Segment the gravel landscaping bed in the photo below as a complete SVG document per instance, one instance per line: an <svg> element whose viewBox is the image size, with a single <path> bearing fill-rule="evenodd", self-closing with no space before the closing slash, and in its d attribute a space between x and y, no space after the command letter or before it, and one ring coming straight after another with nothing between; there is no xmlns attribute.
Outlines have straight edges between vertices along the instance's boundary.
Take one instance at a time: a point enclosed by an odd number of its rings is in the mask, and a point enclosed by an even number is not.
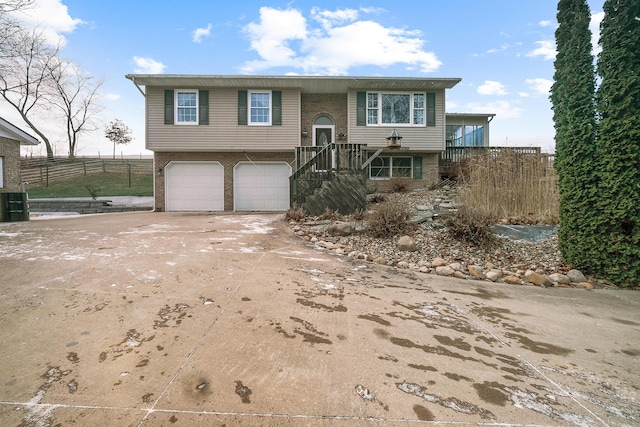
<svg viewBox="0 0 640 427"><path fill-rule="evenodd" d="M379 203L404 204L410 206L415 212L420 223L415 231L409 236L415 246L408 250L398 248L399 236L384 238L372 238L366 231L366 220L356 221L347 218L343 220L312 218L289 222L290 227L297 235L321 249L334 251L336 254L430 274L435 274L473 280L486 280L517 285L532 285L548 287L575 287L591 289L595 287L614 287L611 283L585 278L582 273L563 264L558 247L556 234L536 241L517 240L510 238L498 237L493 245L475 246L467 242L454 239L442 220L456 209L455 189L447 186L441 189L382 194L384 201ZM375 208L375 204L371 203L369 208ZM425 219L424 211L429 219Z"/></svg>

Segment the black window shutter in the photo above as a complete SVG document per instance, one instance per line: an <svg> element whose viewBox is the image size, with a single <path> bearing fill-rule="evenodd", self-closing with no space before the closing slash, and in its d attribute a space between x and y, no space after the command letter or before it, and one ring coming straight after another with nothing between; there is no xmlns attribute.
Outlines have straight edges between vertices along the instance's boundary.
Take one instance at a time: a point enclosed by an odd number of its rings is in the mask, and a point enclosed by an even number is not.
<svg viewBox="0 0 640 427"><path fill-rule="evenodd" d="M436 110L435 93L426 93L427 99L426 123L427 126L436 126Z"/></svg>
<svg viewBox="0 0 640 427"><path fill-rule="evenodd" d="M357 92L357 126L366 126L367 117L366 110L366 92Z"/></svg>
<svg viewBox="0 0 640 427"><path fill-rule="evenodd" d="M272 91L272 125L282 125L282 91Z"/></svg>
<svg viewBox="0 0 640 427"><path fill-rule="evenodd" d="M413 158L413 179L422 179L422 157L416 156L414 157Z"/></svg>
<svg viewBox="0 0 640 427"><path fill-rule="evenodd" d="M247 125L248 123L247 98L247 91L238 91L238 125Z"/></svg>
<svg viewBox="0 0 640 427"><path fill-rule="evenodd" d="M209 90L199 90L199 125L209 125Z"/></svg>
<svg viewBox="0 0 640 427"><path fill-rule="evenodd" d="M165 90L164 97L164 124L169 125L174 124L174 90Z"/></svg>

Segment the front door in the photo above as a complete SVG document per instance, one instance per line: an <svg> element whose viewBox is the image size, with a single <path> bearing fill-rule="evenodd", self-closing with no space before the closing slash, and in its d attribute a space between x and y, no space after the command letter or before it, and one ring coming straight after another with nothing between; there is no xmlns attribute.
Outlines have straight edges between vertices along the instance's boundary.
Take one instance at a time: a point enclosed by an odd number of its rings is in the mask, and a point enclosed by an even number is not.
<svg viewBox="0 0 640 427"><path fill-rule="evenodd" d="M312 144L320 149L326 147L335 142L334 137L335 126L325 125L313 125L313 137ZM335 150L329 150L318 155L316 170L329 170L334 168L335 164Z"/></svg>

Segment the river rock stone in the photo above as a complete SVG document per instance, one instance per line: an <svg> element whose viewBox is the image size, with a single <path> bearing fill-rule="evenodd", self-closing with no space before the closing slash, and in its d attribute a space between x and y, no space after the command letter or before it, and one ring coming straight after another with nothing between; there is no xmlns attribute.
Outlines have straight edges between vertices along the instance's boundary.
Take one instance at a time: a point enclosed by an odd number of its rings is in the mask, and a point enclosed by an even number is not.
<svg viewBox="0 0 640 427"><path fill-rule="evenodd" d="M417 250L416 244L415 243L411 237L405 235L405 236L400 237L400 238L397 243L397 249L403 251L408 251L413 252Z"/></svg>
<svg viewBox="0 0 640 427"><path fill-rule="evenodd" d="M467 272L468 270L469 274L476 278L483 280L487 278L484 272L483 271L482 267L476 265L472 265L467 267Z"/></svg>
<svg viewBox="0 0 640 427"><path fill-rule="evenodd" d="M583 273L579 270L575 269L573 269L569 271L568 270L567 275L571 281L572 282L580 283L583 282L587 282L586 278Z"/></svg>
<svg viewBox="0 0 640 427"><path fill-rule="evenodd" d="M558 273L553 273L548 276L551 281L560 284L567 284L571 283L571 279L566 275Z"/></svg>
<svg viewBox="0 0 640 427"><path fill-rule="evenodd" d="M451 267L447 266L438 266L440 267L436 267L436 274L440 276L446 276L448 277L453 275L454 274L454 270Z"/></svg>
<svg viewBox="0 0 640 427"><path fill-rule="evenodd" d="M486 278L491 281L494 282L498 281L501 278L502 274L495 270L492 270L485 273Z"/></svg>
<svg viewBox="0 0 640 427"><path fill-rule="evenodd" d="M328 226L326 230L329 235L334 236L348 236L354 233L354 228L352 224L347 222L338 221L333 223Z"/></svg>
<svg viewBox="0 0 640 427"><path fill-rule="evenodd" d="M436 268L439 267L446 266L447 264L447 263L444 259L437 257L432 262L432 267Z"/></svg>
<svg viewBox="0 0 640 427"><path fill-rule="evenodd" d="M521 280L518 276L512 275L510 275L503 278L503 281L508 284L517 285L521 284Z"/></svg>
<svg viewBox="0 0 640 427"><path fill-rule="evenodd" d="M587 289L594 289L593 283L592 285L590 282L580 282L575 284L576 286L581 287Z"/></svg>
<svg viewBox="0 0 640 427"><path fill-rule="evenodd" d="M527 270L525 273L525 279L529 282L537 286L546 287L554 286L548 277L531 270Z"/></svg>

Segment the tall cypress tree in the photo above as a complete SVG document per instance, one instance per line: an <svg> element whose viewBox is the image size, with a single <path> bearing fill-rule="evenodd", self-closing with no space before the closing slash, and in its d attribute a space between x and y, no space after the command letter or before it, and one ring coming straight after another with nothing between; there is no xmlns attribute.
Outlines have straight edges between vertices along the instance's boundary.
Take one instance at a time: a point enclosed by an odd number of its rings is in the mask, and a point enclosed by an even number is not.
<svg viewBox="0 0 640 427"><path fill-rule="evenodd" d="M557 50L555 64L554 83L551 89L551 99L554 113L553 118L556 131L556 151L554 164L559 178L560 202L560 212L559 247L565 262L586 272L598 272L598 266L594 264L599 238L593 218L598 186L596 146L596 114L594 97L595 89L595 74L589 25L591 14L586 0L559 0L557 18L559 24L555 33Z"/></svg>
<svg viewBox="0 0 640 427"><path fill-rule="evenodd" d="M605 276L624 286L640 285L640 23L636 18L640 13L640 0L606 0L604 4L605 15L601 25L600 42L602 49L597 62L598 73L602 80L597 92L597 108L599 115L599 136L597 144L597 154L601 161L599 176L601 182L597 208L600 214L597 219L601 240L598 262Z"/></svg>

